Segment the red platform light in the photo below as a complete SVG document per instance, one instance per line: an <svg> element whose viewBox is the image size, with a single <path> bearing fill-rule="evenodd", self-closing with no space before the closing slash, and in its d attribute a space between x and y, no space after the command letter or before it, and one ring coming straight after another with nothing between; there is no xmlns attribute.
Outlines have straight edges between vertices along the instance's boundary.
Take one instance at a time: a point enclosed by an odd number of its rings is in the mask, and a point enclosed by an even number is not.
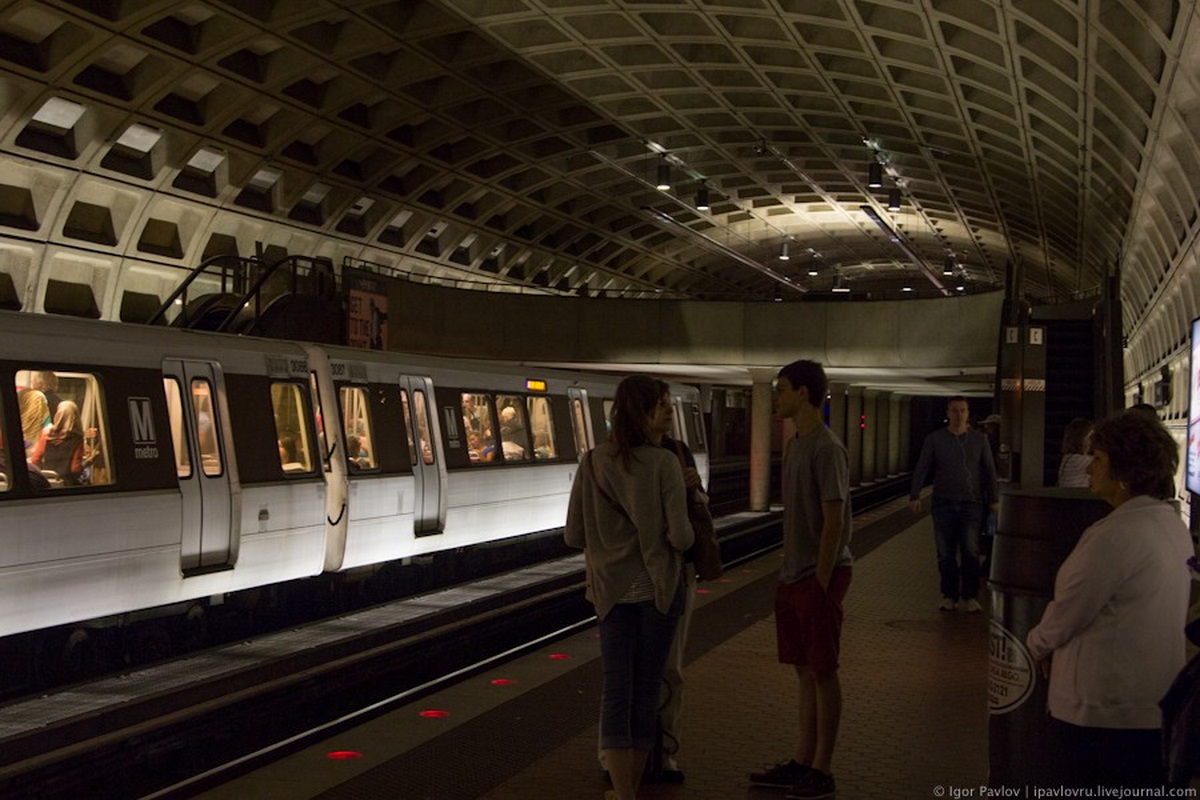
<svg viewBox="0 0 1200 800"><path fill-rule="evenodd" d="M703 588L701 588L696 590L697 595L698 594L711 594L711 590Z"/></svg>
<svg viewBox="0 0 1200 800"><path fill-rule="evenodd" d="M506 686L515 685L518 681L511 679L499 678L491 680L491 685L502 686Z"/></svg>
<svg viewBox="0 0 1200 800"><path fill-rule="evenodd" d="M573 657L567 653L553 653L548 656L552 660L569 660Z"/></svg>
<svg viewBox="0 0 1200 800"><path fill-rule="evenodd" d="M362 752L343 750L328 752L326 757L332 760L352 760L362 758L363 756Z"/></svg>
<svg viewBox="0 0 1200 800"><path fill-rule="evenodd" d="M432 709L419 712L419 716L433 719L449 717L450 712L444 710Z"/></svg>

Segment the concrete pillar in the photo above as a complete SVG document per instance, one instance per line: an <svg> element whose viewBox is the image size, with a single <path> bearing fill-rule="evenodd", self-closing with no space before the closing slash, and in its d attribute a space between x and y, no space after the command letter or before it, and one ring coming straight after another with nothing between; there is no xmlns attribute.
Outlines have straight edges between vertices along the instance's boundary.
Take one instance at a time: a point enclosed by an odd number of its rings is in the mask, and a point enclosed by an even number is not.
<svg viewBox="0 0 1200 800"><path fill-rule="evenodd" d="M916 463L911 455L912 396L903 396L900 401L900 408L898 418L899 425L898 466L897 472L910 472Z"/></svg>
<svg viewBox="0 0 1200 800"><path fill-rule="evenodd" d="M903 405L901 395L892 394L890 400L888 446L888 460L887 464L888 476L901 473L900 461L901 461L900 449L901 429L905 419L901 415Z"/></svg>
<svg viewBox="0 0 1200 800"><path fill-rule="evenodd" d="M847 393L847 420L845 444L848 450L849 472L849 481L851 488L862 483L862 430L860 419L863 412L863 392L862 387L850 386Z"/></svg>
<svg viewBox="0 0 1200 800"><path fill-rule="evenodd" d="M749 370L752 381L750 424L750 489L749 494L751 511L765 511L769 510L770 490L771 441L772 421L772 382L776 374L775 369L753 368Z"/></svg>
<svg viewBox="0 0 1200 800"><path fill-rule="evenodd" d="M889 445L891 422L891 403L892 393L888 391L879 391L876 400L876 415L875 436L876 447L875 460L876 480L886 478L890 473L889 467L890 453Z"/></svg>
<svg viewBox="0 0 1200 800"><path fill-rule="evenodd" d="M830 419L829 428L839 440L845 443L846 439L847 411L847 396L848 384L831 382L829 386Z"/></svg>
<svg viewBox="0 0 1200 800"><path fill-rule="evenodd" d="M863 389L862 413L865 423L861 436L862 444L862 480L864 484L874 482L876 478L876 438L875 430L878 424L876 405L878 394L877 390L869 389Z"/></svg>

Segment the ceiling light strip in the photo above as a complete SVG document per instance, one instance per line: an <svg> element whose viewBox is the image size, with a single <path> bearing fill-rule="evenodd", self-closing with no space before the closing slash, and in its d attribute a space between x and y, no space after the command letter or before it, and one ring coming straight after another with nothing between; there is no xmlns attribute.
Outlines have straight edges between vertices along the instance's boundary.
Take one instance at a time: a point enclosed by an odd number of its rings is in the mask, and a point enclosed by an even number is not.
<svg viewBox="0 0 1200 800"><path fill-rule="evenodd" d="M902 250L921 271L933 285L941 291L943 295L950 296L952 293L934 273L927 263L909 244L902 236L891 228L888 224L872 206L864 204L859 207L885 234L889 240Z"/></svg>
<svg viewBox="0 0 1200 800"><path fill-rule="evenodd" d="M702 241L710 248L732 259L757 271L784 286L797 292L804 293L809 290L787 277L757 262L701 232L694 230L670 215L647 206L643 206L641 210L648 213L661 222L683 230L692 236Z"/></svg>

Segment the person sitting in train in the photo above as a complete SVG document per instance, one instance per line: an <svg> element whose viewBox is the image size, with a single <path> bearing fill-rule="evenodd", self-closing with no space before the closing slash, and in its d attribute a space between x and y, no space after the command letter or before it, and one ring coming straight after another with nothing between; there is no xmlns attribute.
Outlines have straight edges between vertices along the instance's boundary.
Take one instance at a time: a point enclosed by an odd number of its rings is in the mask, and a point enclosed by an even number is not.
<svg viewBox="0 0 1200 800"><path fill-rule="evenodd" d="M84 466L84 437L78 407L73 401L63 400L59 404L52 426L44 431L34 448L29 461L40 469L53 471L66 487L79 485Z"/></svg>
<svg viewBox="0 0 1200 800"><path fill-rule="evenodd" d="M18 399L24 443L28 460L40 440L44 430L52 425L48 402L43 392L35 389L23 389L18 391Z"/></svg>
<svg viewBox="0 0 1200 800"><path fill-rule="evenodd" d="M537 431L534 437L534 450L535 458L539 460L551 459L555 457L554 451L550 435L547 431Z"/></svg>
<svg viewBox="0 0 1200 800"><path fill-rule="evenodd" d="M1089 444L1093 458L1087 468L1091 491L1113 507L1107 516L1087 528L1056 574L1053 599L1026 638L1030 654L1049 679L1047 699L1057 759L1055 773L1065 786L1157 787L1163 785L1162 714L1159 703L1186 661L1185 635L1191 582L1188 561L1193 555L1191 536L1172 500L1172 479L1178 463L1178 446L1160 423L1128 410L1095 424Z"/></svg>
<svg viewBox="0 0 1200 800"><path fill-rule="evenodd" d="M357 471L362 469L368 465L359 437L354 435L347 436L347 458L348 464L352 471Z"/></svg>
<svg viewBox="0 0 1200 800"><path fill-rule="evenodd" d="M305 469L298 456L298 442L295 434L288 432L283 432L278 439L279 456L281 465L285 472L297 472Z"/></svg>
<svg viewBox="0 0 1200 800"><path fill-rule="evenodd" d="M526 456L526 448L521 442L527 442L525 431L519 420L517 410L509 405L500 412L500 423L502 451L506 460L524 460Z"/></svg>

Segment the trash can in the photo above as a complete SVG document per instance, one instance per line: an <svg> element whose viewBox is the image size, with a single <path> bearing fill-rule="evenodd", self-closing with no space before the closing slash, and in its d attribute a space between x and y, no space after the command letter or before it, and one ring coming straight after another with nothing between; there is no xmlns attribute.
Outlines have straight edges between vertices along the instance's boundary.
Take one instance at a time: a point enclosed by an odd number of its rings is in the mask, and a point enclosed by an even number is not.
<svg viewBox="0 0 1200 800"><path fill-rule="evenodd" d="M998 527L994 538L989 582L991 605L988 695L989 717L989 784L993 787L1045 786L1056 783L1051 756L1057 749L1048 732L1047 681L1039 674L1025 644L1027 633L1038 623L1053 594L1055 575L1085 529L1112 509L1085 489L1038 488L1028 489L1011 488L1001 495Z"/></svg>

